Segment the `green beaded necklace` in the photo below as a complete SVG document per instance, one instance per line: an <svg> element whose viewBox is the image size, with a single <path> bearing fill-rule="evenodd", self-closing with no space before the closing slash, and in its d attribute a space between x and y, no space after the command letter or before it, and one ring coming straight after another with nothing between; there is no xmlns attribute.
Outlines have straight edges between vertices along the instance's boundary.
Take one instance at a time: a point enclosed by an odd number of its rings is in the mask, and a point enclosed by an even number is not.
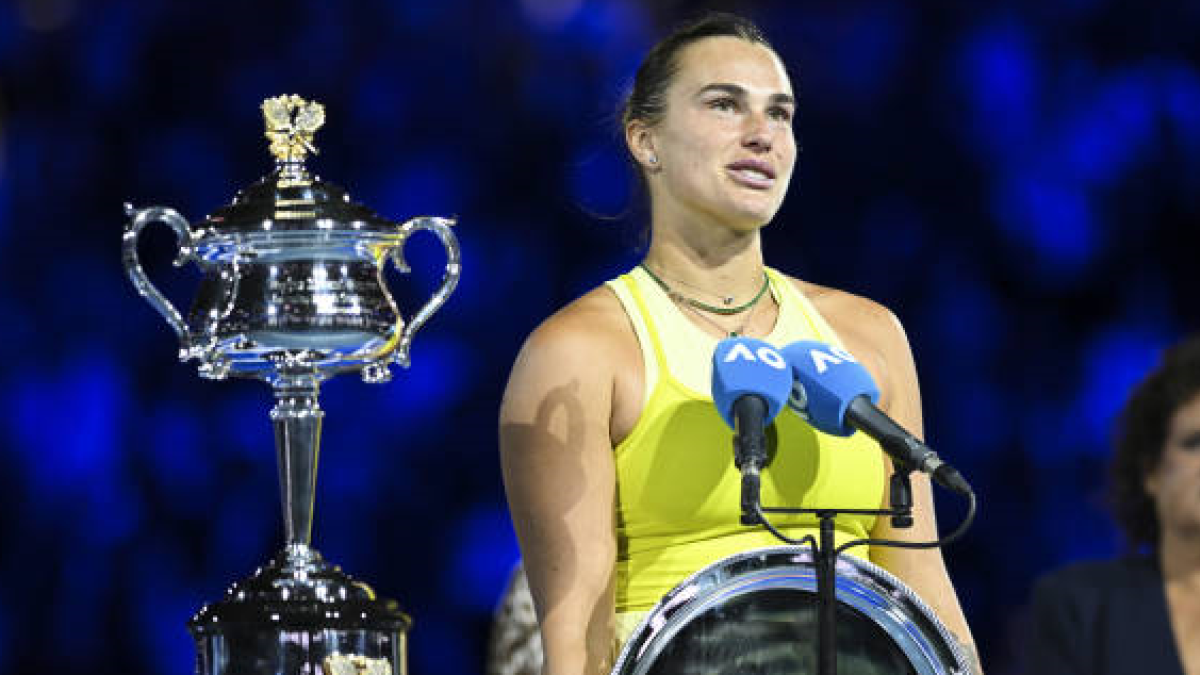
<svg viewBox="0 0 1200 675"><path fill-rule="evenodd" d="M686 304L694 308L721 315L735 315L754 307L765 294L769 287L769 278L764 270L762 285L756 295L748 301L740 305L732 307L722 307L709 304L683 295L669 286L658 276L654 273L644 264L638 265L663 289L672 300Z"/></svg>

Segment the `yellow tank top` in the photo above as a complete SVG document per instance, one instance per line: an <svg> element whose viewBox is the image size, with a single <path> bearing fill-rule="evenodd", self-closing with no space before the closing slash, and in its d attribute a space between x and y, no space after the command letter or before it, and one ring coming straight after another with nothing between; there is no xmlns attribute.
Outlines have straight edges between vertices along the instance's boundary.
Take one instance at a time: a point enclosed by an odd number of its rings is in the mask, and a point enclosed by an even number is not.
<svg viewBox="0 0 1200 675"><path fill-rule="evenodd" d="M628 436L615 448L617 544L615 607L617 613L649 611L671 588L700 568L743 550L782 544L763 528L740 525L740 474L733 464L732 433L718 415L710 395L711 356L718 340L690 323L666 294L640 267L607 283L621 301L640 341L645 367L645 397L642 414ZM860 432L846 439L820 433L786 409L769 428L770 464L762 473L761 499L765 506L877 509L882 503L885 480L884 456L876 443ZM841 345L836 335L803 294L778 272L768 269L771 293L781 309L775 326L765 340L778 347L805 338ZM793 539L818 532L816 516L771 514L771 521ZM835 530L837 544L869 535L875 516L839 516ZM855 547L849 553L867 558L867 547Z"/></svg>

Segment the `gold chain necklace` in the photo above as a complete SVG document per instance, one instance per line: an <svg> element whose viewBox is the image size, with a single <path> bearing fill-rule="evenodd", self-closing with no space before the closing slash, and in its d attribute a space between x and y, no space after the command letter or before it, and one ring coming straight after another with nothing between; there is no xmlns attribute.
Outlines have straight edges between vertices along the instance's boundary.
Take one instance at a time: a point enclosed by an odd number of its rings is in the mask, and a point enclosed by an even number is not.
<svg viewBox="0 0 1200 675"><path fill-rule="evenodd" d="M690 304L684 303L680 303L694 315L715 328L727 337L732 338L741 336L745 336L745 332L756 312L757 308L757 304L753 305L743 318L738 326L731 330L717 322L711 317L706 315Z"/></svg>
<svg viewBox="0 0 1200 675"><path fill-rule="evenodd" d="M722 315L732 315L740 313L755 307L769 288L769 278L764 269L763 276L763 282L755 296L745 303L732 307L721 307L713 305L688 297L673 289L643 263L639 266L663 289L672 300L692 308ZM726 305L732 302L732 297L726 297Z"/></svg>

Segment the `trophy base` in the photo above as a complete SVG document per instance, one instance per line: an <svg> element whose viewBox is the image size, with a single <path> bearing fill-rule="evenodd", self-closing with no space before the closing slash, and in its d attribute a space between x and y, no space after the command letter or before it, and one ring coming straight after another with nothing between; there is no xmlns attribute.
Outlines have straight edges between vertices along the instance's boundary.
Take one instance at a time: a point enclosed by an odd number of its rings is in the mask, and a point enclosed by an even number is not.
<svg viewBox="0 0 1200 675"><path fill-rule="evenodd" d="M249 578L232 585L222 600L203 607L187 625L197 645L196 675L406 675L406 634L412 622L394 600L378 599L369 586L348 576L306 545L292 544Z"/></svg>

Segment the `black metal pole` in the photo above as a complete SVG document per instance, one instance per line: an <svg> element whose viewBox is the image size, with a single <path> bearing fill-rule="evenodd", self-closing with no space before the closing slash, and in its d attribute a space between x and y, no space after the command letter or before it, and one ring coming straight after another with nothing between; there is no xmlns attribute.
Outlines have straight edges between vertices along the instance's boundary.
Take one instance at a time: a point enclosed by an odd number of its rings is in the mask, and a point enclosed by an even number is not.
<svg viewBox="0 0 1200 675"><path fill-rule="evenodd" d="M820 512L819 544L816 554L816 563L818 599L818 675L837 675L835 569L834 513Z"/></svg>

